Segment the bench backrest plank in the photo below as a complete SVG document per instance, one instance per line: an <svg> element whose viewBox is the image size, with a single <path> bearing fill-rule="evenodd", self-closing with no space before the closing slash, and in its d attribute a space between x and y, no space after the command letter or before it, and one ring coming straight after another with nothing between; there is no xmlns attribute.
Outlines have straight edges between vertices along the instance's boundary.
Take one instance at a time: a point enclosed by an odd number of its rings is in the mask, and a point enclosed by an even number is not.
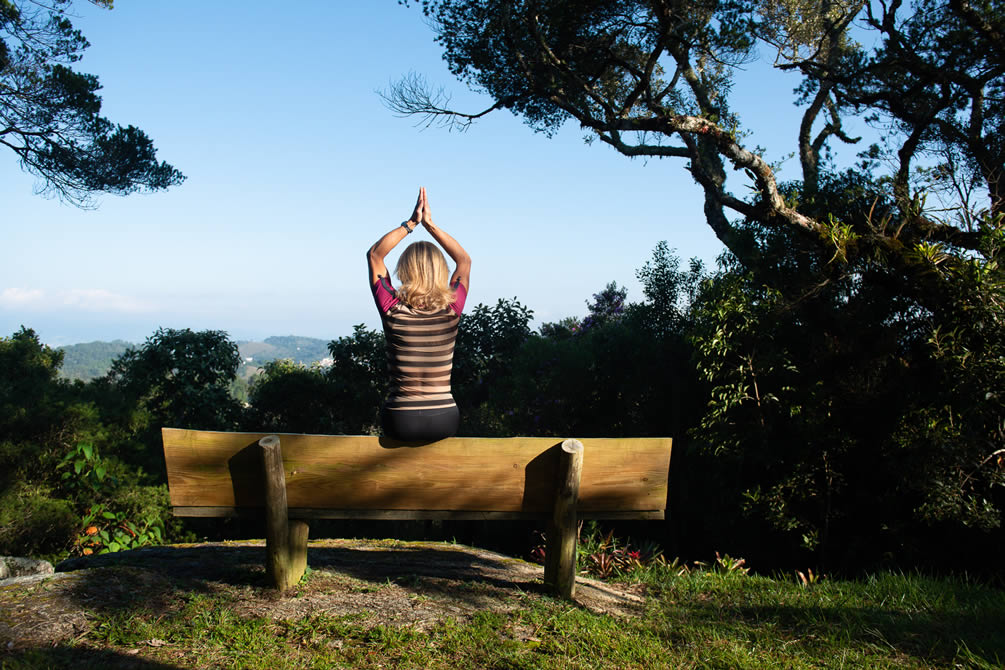
<svg viewBox="0 0 1005 670"><path fill-rule="evenodd" d="M280 434L289 507L319 510L450 510L460 512L506 512L547 514L552 508L560 440L553 438L453 438L417 447L380 437ZM176 508L255 508L264 506L257 441L267 434L198 431L164 428L162 432L172 506ZM578 509L585 514L665 510L671 442L669 438L598 438L582 440L585 448Z"/></svg>

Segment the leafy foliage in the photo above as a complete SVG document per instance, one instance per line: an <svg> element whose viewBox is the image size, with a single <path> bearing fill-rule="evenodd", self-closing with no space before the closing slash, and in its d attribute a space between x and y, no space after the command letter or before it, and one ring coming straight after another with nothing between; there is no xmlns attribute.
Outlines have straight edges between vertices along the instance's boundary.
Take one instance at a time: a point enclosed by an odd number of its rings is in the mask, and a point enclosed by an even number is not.
<svg viewBox="0 0 1005 670"><path fill-rule="evenodd" d="M532 311L515 299L511 300L500 299L493 308L479 303L461 319L456 342L452 383L462 418L460 435L498 435L505 431L498 403L505 392L504 380L510 376L514 358L531 336L530 322Z"/></svg>
<svg viewBox="0 0 1005 670"><path fill-rule="evenodd" d="M334 401L344 430L338 432L355 433L374 433L379 425L379 411L387 386L385 341L383 332L367 329L361 324L354 327L353 336L342 337L329 344L329 351L333 359L333 364L328 370L329 382L334 385Z"/></svg>
<svg viewBox="0 0 1005 670"><path fill-rule="evenodd" d="M31 441L48 438L60 428L57 419L66 409L66 386L57 382L57 374L63 358L62 352L41 344L33 330L23 327L10 338L0 338L0 369L2 376L0 386L0 441L16 439L20 441Z"/></svg>
<svg viewBox="0 0 1005 670"><path fill-rule="evenodd" d="M78 205L88 205L94 192L124 195L140 190L161 190L181 183L185 176L165 162L158 162L152 141L137 127L116 125L101 115L100 83L94 75L79 73L72 68L89 44L67 17L71 0L47 0L43 2L4 0L0 4L0 144L12 150L25 170L39 178L39 189ZM111 2L96 2L109 8Z"/></svg>
<svg viewBox="0 0 1005 670"><path fill-rule="evenodd" d="M919 267L910 282L883 262L859 257L835 268L822 259L783 255L778 265L789 267L788 281L772 276L780 292L734 264L717 275L696 303L694 335L698 368L711 386L709 406L693 436L707 456L718 462L721 488L737 496L731 504L745 509L753 526L764 523L796 546L814 551L819 564L843 567L890 558L901 561L942 563L951 559L946 533L956 542L993 543L999 535L1005 479L996 455L1003 445L999 390L1002 384L1000 327L1004 302L998 260L1001 226L988 219L981 227L987 242L978 255L949 250L926 270Z"/></svg>
<svg viewBox="0 0 1005 670"><path fill-rule="evenodd" d="M132 408L142 410L155 428L182 426L205 429L225 429L234 425L239 415L239 407L228 391L240 362L238 348L223 331L192 331L160 328L141 347L131 349L115 360L109 373L102 381L122 395Z"/></svg>
<svg viewBox="0 0 1005 670"><path fill-rule="evenodd" d="M165 486L150 485L144 472L130 466L114 455L101 456L98 445L121 447L115 430L109 430L81 384L70 384L57 376L63 353L42 345L33 331L23 328L10 338L0 338L0 387L12 394L0 410L0 554L25 554L58 557L80 545L77 536L84 531L93 507L112 515L131 542L105 546L111 549L161 541L169 516Z"/></svg>
<svg viewBox="0 0 1005 670"><path fill-rule="evenodd" d="M124 470L119 463L101 457L90 443L79 443L74 450L67 454L56 468L61 471L62 487L82 503L92 502L83 513L78 523L79 532L74 544L74 551L84 555L95 553L111 553L164 542L167 502L164 498L164 487L130 487L125 480L136 475Z"/></svg>
<svg viewBox="0 0 1005 670"><path fill-rule="evenodd" d="M655 284L646 288L646 303L595 330L569 320L543 328L544 342L531 339L513 364L518 372L511 385L496 384L522 429L538 414L550 429L589 434L594 420L609 431L650 429L662 423L644 410L650 397L667 397L638 371L641 360L678 385L690 372L672 364L693 347L696 370L707 389L708 405L672 425L692 427L693 449L674 449L675 496L705 510L703 522L684 523L684 536L729 537L742 547L771 545L771 561L805 561L807 550L822 564L846 568L886 560L939 564L951 561L949 546L1000 546L1003 496L1002 347L1001 211L1003 62L1001 4L924 0L909 3L835 2L586 2L430 0L422 3L454 76L494 99L493 106L475 115L451 110L414 75L384 94L392 110L464 128L494 109L507 109L547 133L570 119L626 156L680 157L703 192L706 222L728 249L718 272L702 285L694 267L686 293L678 292L680 269L667 262L642 269ZM759 150L749 151L731 95L731 83L760 43L776 50L776 66L803 76L794 101L804 107L795 147L802 173L798 182L780 183ZM860 114L883 132L883 142L862 152L854 170L834 168L835 143L856 144L842 129L848 114ZM618 296L612 285L592 303L604 322ZM650 324L663 340L663 350L641 336ZM751 190L741 199L726 185L738 179ZM618 358L624 347L637 356Z"/></svg>
<svg viewBox="0 0 1005 670"><path fill-rule="evenodd" d="M327 434L344 433L341 409L336 401L335 386L323 370L316 366L309 367L295 364L287 359L269 362L252 380L249 391L249 412L244 421L249 429L282 432L297 432Z"/></svg>

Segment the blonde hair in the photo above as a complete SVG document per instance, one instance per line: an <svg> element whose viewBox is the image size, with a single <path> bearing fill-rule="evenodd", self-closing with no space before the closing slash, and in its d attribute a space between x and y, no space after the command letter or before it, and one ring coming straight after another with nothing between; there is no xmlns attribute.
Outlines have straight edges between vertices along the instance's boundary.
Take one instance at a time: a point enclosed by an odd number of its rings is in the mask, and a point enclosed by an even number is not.
<svg viewBox="0 0 1005 670"><path fill-rule="evenodd" d="M396 264L395 273L402 285L397 291L398 298L410 307L426 311L440 311L456 300L455 292L449 287L449 269L443 254L435 244L427 241L419 241L407 246Z"/></svg>

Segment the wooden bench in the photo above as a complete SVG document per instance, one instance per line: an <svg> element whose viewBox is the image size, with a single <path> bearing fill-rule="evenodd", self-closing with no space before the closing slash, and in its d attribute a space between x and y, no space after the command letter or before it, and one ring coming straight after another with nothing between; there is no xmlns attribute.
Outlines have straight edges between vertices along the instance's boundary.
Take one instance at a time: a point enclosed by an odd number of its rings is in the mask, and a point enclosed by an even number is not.
<svg viewBox="0 0 1005 670"><path fill-rule="evenodd" d="M308 520L326 518L390 520L475 520L530 519L547 521L545 581L561 595L571 599L574 591L578 519L664 519L671 440L667 438L603 438L559 441L553 438L453 438L427 444L404 443L382 437L214 432L163 428L162 434L173 515L184 517L264 516L266 522L267 572L280 591L296 585L306 568Z"/></svg>

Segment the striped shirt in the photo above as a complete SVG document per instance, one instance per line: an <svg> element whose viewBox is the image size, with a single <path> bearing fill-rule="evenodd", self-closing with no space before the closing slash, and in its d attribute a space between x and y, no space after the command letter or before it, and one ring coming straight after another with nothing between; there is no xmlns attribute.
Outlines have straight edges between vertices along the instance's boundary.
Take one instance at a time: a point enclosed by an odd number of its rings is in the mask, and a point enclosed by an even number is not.
<svg viewBox="0 0 1005 670"><path fill-rule="evenodd" d="M455 287L457 300L445 308L434 313L415 309L399 301L387 278L381 277L372 287L376 303L381 314L387 348L390 385L385 407L390 410L442 409L456 406L451 391L452 360L457 331L466 296L466 289L459 282Z"/></svg>

